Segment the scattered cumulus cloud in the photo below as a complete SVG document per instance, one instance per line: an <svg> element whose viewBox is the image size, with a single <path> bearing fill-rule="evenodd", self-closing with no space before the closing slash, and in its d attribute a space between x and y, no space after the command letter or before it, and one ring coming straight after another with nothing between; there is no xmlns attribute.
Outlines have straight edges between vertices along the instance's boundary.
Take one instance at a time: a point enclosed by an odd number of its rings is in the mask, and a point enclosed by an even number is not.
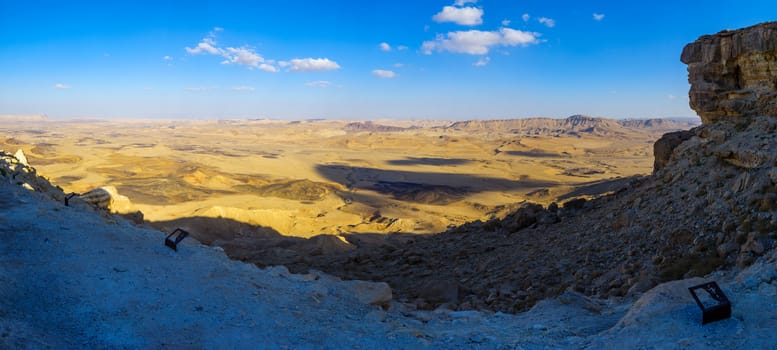
<svg viewBox="0 0 777 350"><path fill-rule="evenodd" d="M402 63L396 63L392 65L396 68L400 68L404 67L404 64Z"/></svg>
<svg viewBox="0 0 777 350"><path fill-rule="evenodd" d="M391 51L392 49L392 47L388 44L389 43L383 42L379 44L379 46L380 50L385 51Z"/></svg>
<svg viewBox="0 0 777 350"><path fill-rule="evenodd" d="M173 59L173 57L168 55L164 55L162 59L165 61L172 61Z"/></svg>
<svg viewBox="0 0 777 350"><path fill-rule="evenodd" d="M470 3L474 4L477 3L477 0L456 0L454 3L455 6L463 6Z"/></svg>
<svg viewBox="0 0 777 350"><path fill-rule="evenodd" d="M475 55L486 55L492 47L503 46L526 46L540 43L538 38L541 34L539 33L522 31L509 28L502 28L497 31L482 31L476 30L449 32L446 35L438 34L435 40L423 42L422 47L423 53L428 55L435 51L446 51L456 53L463 53Z"/></svg>
<svg viewBox="0 0 777 350"><path fill-rule="evenodd" d="M288 71L295 72L307 72L324 71L337 70L341 68L337 63L326 58L304 58L302 59L296 58L289 61L282 61L278 63L282 67L288 67Z"/></svg>
<svg viewBox="0 0 777 350"><path fill-rule="evenodd" d="M509 26L511 22L509 19L505 19L501 21L501 24L504 26Z"/></svg>
<svg viewBox="0 0 777 350"><path fill-rule="evenodd" d="M60 90L67 89L71 89L72 87L72 86L67 84L61 83L57 83L52 87L55 89Z"/></svg>
<svg viewBox="0 0 777 350"><path fill-rule="evenodd" d="M325 88L332 86L332 84L330 81L320 80L318 81L313 81L307 82L303 85L310 87Z"/></svg>
<svg viewBox="0 0 777 350"><path fill-rule="evenodd" d="M528 22L530 19L531 18L529 14L528 13L524 13L521 17L524 22Z"/></svg>
<svg viewBox="0 0 777 350"><path fill-rule="evenodd" d="M482 17L484 12L482 9L474 7L464 7L444 6L442 11L436 14L432 18L434 21L439 23L446 22L452 22L461 25L465 25L472 26L482 24Z"/></svg>
<svg viewBox="0 0 777 350"><path fill-rule="evenodd" d="M250 86L234 86L230 88L230 90L235 91L254 91L255 89L254 87Z"/></svg>
<svg viewBox="0 0 777 350"><path fill-rule="evenodd" d="M540 17L538 20L539 23L543 24L548 27L551 28L555 26L555 20L551 19L552 18Z"/></svg>
<svg viewBox="0 0 777 350"><path fill-rule="evenodd" d="M603 20L605 16L604 14L594 13L593 14L593 18L595 21L599 21Z"/></svg>
<svg viewBox="0 0 777 350"><path fill-rule="evenodd" d="M396 77L396 73L392 71L388 70L377 69L372 71L372 74L378 77L383 78L392 78Z"/></svg>
<svg viewBox="0 0 777 350"><path fill-rule="evenodd" d="M408 49L408 47L404 45L399 45L398 47L397 45L397 50L400 51L404 51Z"/></svg>
<svg viewBox="0 0 777 350"><path fill-rule="evenodd" d="M186 52L193 55L204 54L218 55L224 58L221 64L235 64L247 66L250 70L255 68L269 72L277 72L278 68L273 65L274 61L270 60L266 60L252 48L248 47L227 47L225 48L219 47L216 41L216 33L223 31L222 27L216 27L193 48L189 47L185 47ZM166 60L170 56L164 56Z"/></svg>
<svg viewBox="0 0 777 350"><path fill-rule="evenodd" d="M490 61L490 57L486 56L481 58L473 64L473 66L478 67L482 67L488 65L488 64Z"/></svg>

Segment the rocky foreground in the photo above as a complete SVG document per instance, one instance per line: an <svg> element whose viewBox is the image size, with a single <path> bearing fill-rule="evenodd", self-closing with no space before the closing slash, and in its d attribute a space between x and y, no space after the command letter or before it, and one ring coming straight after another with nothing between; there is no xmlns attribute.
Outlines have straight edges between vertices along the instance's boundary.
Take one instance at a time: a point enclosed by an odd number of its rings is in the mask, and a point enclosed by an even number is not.
<svg viewBox="0 0 777 350"><path fill-rule="evenodd" d="M293 275L283 266L264 268L229 259L220 248L202 245L191 239L182 240L176 252L163 245L164 233L139 227L121 217L96 208L84 200L71 199L65 207L65 194L16 157L0 151L0 349L128 348L287 349L408 349L423 348L542 349L547 348L590 349L615 348L706 349L710 348L771 349L776 343L773 334L777 320L777 253L770 251L746 268L662 284L634 297L597 299L571 291L538 303L527 312L516 315L483 311L454 311L444 307L431 311L417 310L416 305L395 301L388 284L360 281L345 281L318 271ZM717 280L734 305L733 318L701 327L701 315L686 288L710 280Z"/></svg>

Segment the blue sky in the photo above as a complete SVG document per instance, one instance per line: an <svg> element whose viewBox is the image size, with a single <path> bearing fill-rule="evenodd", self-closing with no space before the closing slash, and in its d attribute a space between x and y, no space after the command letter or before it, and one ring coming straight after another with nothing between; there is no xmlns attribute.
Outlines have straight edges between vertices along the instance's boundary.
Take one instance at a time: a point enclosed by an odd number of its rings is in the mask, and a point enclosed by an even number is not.
<svg viewBox="0 0 777 350"><path fill-rule="evenodd" d="M51 117L206 118L461 119L487 119L541 116L564 117L577 113L616 118L695 116L688 107L686 67L678 60L683 46L699 36L777 19L777 0L732 1L579 1L490 0L344 1L129 1L0 1L0 114L45 114Z"/></svg>

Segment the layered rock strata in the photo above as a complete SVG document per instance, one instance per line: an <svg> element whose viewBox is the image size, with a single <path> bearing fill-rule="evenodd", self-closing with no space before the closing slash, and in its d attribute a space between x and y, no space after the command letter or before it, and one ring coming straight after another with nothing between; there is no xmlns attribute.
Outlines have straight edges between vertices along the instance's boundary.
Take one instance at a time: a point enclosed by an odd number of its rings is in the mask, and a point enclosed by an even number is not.
<svg viewBox="0 0 777 350"><path fill-rule="evenodd" d="M743 122L748 118L766 115L777 116L777 22L769 22L733 31L723 31L716 34L703 36L685 47L680 60L688 65L688 79L691 86L689 94L691 107L698 113L705 124L724 120L728 121Z"/></svg>

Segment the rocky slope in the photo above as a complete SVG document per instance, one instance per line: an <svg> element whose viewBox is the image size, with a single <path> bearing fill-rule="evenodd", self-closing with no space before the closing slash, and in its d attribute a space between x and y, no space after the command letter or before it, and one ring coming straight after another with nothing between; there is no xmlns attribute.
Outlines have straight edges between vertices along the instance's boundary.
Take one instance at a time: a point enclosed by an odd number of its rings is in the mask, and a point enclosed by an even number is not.
<svg viewBox="0 0 777 350"><path fill-rule="evenodd" d="M680 348L685 349L730 348L766 349L774 346L773 330L777 325L777 317L770 311L777 302L777 255L772 251L741 272L719 272L707 277L718 281L734 305L733 318L701 327L700 315L686 289L705 280L697 278L662 284L638 298L593 299L571 291L538 303L530 311L517 315L479 311L416 310L412 304L396 303L387 284L343 280L317 271L296 276L281 266L264 269L228 259L221 249L202 245L189 238L180 243L177 253L162 244L162 232L140 228L79 200L66 207L61 200L64 194L15 157L0 151L0 333L0 349L121 348L203 348L207 349L304 348L329 349L358 348L381 349L516 349Z"/></svg>

